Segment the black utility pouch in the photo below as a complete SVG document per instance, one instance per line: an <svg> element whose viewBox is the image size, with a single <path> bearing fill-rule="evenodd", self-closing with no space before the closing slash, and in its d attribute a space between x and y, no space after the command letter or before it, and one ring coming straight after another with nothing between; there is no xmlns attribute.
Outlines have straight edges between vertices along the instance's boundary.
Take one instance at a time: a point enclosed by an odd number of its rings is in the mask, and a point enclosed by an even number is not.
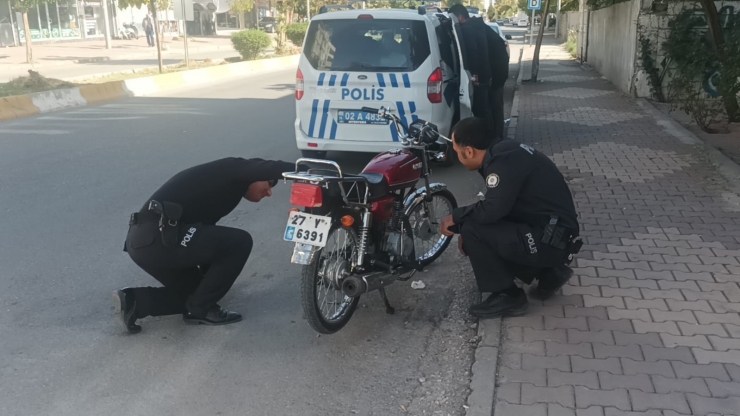
<svg viewBox="0 0 740 416"><path fill-rule="evenodd" d="M165 247L173 247L177 246L179 237L179 221L183 212L182 206L178 204L166 201L162 203L155 200L151 200L149 206L149 210L154 212L160 214L159 229L162 235L162 242Z"/></svg>

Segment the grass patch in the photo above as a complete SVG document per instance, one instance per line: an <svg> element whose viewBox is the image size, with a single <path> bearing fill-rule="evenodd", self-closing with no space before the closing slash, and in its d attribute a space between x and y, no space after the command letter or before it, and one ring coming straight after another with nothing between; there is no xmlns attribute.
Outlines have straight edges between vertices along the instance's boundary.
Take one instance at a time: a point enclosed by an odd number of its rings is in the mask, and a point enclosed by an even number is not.
<svg viewBox="0 0 740 416"><path fill-rule="evenodd" d="M577 47L577 39L575 31L570 30L568 34L568 39L566 43L565 44L565 48L567 52L571 54L574 59L576 57Z"/></svg>
<svg viewBox="0 0 740 416"><path fill-rule="evenodd" d="M53 90L58 89L75 87L76 85L66 81L44 77L37 72L30 70L29 73L31 75L16 78L6 83L0 83L0 97L28 94L33 93Z"/></svg>

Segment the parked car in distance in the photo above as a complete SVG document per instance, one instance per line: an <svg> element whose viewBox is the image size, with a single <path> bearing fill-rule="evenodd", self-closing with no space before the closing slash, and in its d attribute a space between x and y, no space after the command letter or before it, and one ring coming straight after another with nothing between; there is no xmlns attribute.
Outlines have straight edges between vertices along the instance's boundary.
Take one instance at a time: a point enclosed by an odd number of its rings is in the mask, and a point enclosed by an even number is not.
<svg viewBox="0 0 740 416"><path fill-rule="evenodd" d="M275 18L271 17L264 17L259 21L258 26L260 30L263 30L269 33L275 33L277 28Z"/></svg>

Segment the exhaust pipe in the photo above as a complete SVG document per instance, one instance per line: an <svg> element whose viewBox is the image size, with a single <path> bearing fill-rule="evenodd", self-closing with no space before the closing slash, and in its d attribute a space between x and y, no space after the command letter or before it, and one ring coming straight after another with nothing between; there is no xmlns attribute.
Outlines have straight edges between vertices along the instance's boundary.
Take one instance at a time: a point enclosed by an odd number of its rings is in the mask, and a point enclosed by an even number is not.
<svg viewBox="0 0 740 416"><path fill-rule="evenodd" d="M380 289L393 283L396 279L395 277L384 272L377 272L362 276L352 276L345 278L342 284L342 289L345 294L350 297L357 297L365 293Z"/></svg>

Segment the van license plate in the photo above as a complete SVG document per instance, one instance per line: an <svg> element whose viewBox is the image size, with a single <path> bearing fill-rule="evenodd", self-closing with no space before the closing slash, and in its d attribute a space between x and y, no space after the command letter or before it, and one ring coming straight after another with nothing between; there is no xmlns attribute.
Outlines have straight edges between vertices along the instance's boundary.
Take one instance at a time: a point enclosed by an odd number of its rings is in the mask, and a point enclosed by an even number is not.
<svg viewBox="0 0 740 416"><path fill-rule="evenodd" d="M382 125L386 125L390 122L377 114L369 113L359 110L338 110L337 117L338 124L363 124Z"/></svg>
<svg viewBox="0 0 740 416"><path fill-rule="evenodd" d="M284 241L294 242L313 246L322 247L326 245L329 232L331 225L331 218L329 217L308 214L301 212L291 212L289 217L284 236Z"/></svg>

